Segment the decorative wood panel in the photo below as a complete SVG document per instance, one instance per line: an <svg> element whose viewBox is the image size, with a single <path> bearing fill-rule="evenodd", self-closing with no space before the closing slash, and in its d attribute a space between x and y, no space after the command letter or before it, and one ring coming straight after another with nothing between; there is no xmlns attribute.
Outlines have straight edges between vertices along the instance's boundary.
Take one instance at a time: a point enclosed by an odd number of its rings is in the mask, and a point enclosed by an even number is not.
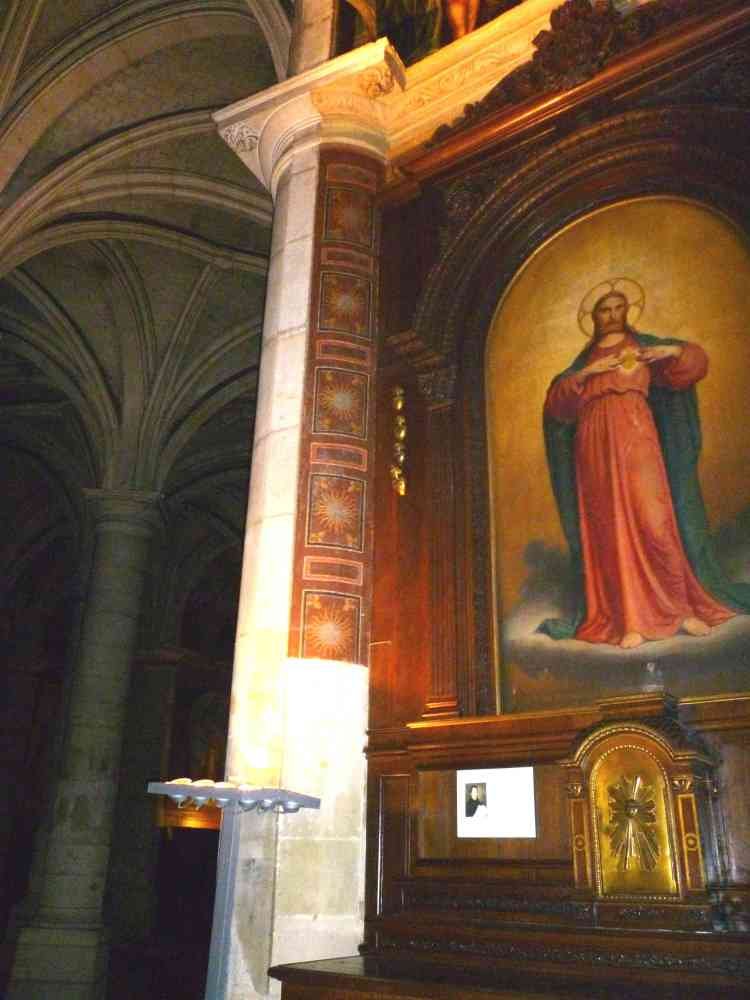
<svg viewBox="0 0 750 1000"><path fill-rule="evenodd" d="M424 716L458 714L458 695L457 664L458 659L456 610L457 596L456 576L457 514L455 498L454 471L455 462L454 441L456 420L455 403L455 368L430 370L419 376L419 386L428 403L429 507L431 587L430 592L432 631L431 679L424 710Z"/></svg>
<svg viewBox="0 0 750 1000"><path fill-rule="evenodd" d="M370 751L371 785L370 794L368 880L377 878L380 903L368 905L366 943L380 955L407 953L430 961L460 961L460 968L492 968L496 977L519 962L548 971L556 967L577 975L635 976L639 983L688 984L695 990L713 980L727 984L750 983L747 885L731 878L714 888L709 903L700 869L691 860L717 833L710 824L693 844L694 824L704 821L710 801L701 731L705 727L717 749L742 744L750 730L750 697L703 699L679 707L657 694L610 700L593 709L478 718L424 720L411 725L399 753ZM640 717L632 732L661 731L679 745L666 792L674 790L676 851L685 858L681 878L682 894L669 903L653 898L597 898L594 884L590 805L584 777L562 763L579 742L597 733L623 730L623 719ZM530 763L536 764L538 841L464 841L456 838L455 769ZM728 841L726 871L733 871L749 830L741 821ZM743 758L730 752L721 785L736 787L736 779L744 780ZM621 928L628 928L627 949L622 951ZM689 739L678 735L689 720ZM631 734L622 744L640 740ZM653 959L643 963L649 948Z"/></svg>
<svg viewBox="0 0 750 1000"><path fill-rule="evenodd" d="M689 48L670 38L670 51L679 58L673 80L660 79L659 90L651 85L644 65L631 64L608 81L616 90L617 115L586 88L570 98L564 117L550 119L546 105L525 109L522 120L511 116L485 136L492 155L474 164L441 161L440 172L432 152L414 162L426 184L433 182L426 165L432 163L435 184L414 201L433 205L436 189L444 195L443 210L429 223L411 203L403 216L421 222L415 246L428 235L443 251L427 276L417 270L408 279L387 266L384 298L417 301L413 315L407 318L388 306L388 321L402 328L388 329L383 358L390 378L403 380L408 369L419 376L456 365L459 405L447 434L428 435L427 454L419 458L430 476L443 476L444 489L423 494L423 515L441 525L440 506L452 505L455 520L448 530L431 532L427 571L429 575L430 631L420 642L424 685L423 711L495 711L497 601L493 595L483 370L484 340L494 311L516 273L550 236L599 207L654 193L692 198L711 209L718 208L743 227L750 214L746 173L748 124L747 99L749 14L734 10L714 31L705 23L692 41L700 40L699 59L691 66ZM519 684L500 664L504 685L502 709L519 711L555 707L561 692L546 682L542 664L533 680ZM386 246L405 241L407 232L390 212ZM584 703L600 674L588 678L583 667L578 676L579 703ZM688 674L679 694L687 694L703 678L703 692L714 690L702 674ZM401 599L416 586L417 574L409 574L398 589ZM680 97L672 107L658 103L663 86ZM728 50L712 58L709 44L726 44ZM443 600L453 585L456 595ZM451 482L457 493L448 500Z"/></svg>
<svg viewBox="0 0 750 1000"><path fill-rule="evenodd" d="M376 532L370 688L370 729L387 733L423 713L431 669L429 552L431 527L428 506L424 500L427 487L426 403L418 388L414 373L406 371L396 380L388 369L381 371L378 383L378 429L375 488ZM406 496L398 496L393 488L389 471L392 458L392 393L395 385L404 386L404 408L408 429L408 451L405 468L408 484Z"/></svg>
<svg viewBox="0 0 750 1000"><path fill-rule="evenodd" d="M461 839L456 836L457 822L456 769L420 769L416 776L415 801L416 849L414 871L419 870L427 863L441 860L455 862L456 866L468 862L510 862L519 863L539 861L559 868L558 877L570 882L570 843L565 790L565 777L560 768L554 765L539 765L534 768L537 832L535 838L477 839ZM504 807L512 809L512 803L507 802Z"/></svg>
<svg viewBox="0 0 750 1000"><path fill-rule="evenodd" d="M400 902L400 894L396 882L404 876L408 862L409 826L409 776L404 774L381 775L379 782L379 792L378 837L380 848L380 863L378 877L377 910L379 915L384 915L397 909Z"/></svg>

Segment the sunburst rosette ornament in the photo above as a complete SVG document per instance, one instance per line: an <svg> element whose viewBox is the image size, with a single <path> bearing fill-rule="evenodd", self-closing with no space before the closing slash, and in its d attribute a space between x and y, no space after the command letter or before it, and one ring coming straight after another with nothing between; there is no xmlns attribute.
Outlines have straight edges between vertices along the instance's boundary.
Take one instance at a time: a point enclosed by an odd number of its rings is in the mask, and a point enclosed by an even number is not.
<svg viewBox="0 0 750 1000"><path fill-rule="evenodd" d="M314 476L311 483L310 512L310 526L308 534L308 544L317 545L331 545L354 549L361 548L361 531L363 492L363 484L359 481L342 477Z"/></svg>
<svg viewBox="0 0 750 1000"><path fill-rule="evenodd" d="M370 287L368 279L355 275L335 273L327 273L322 276L320 323L322 329L352 334L361 337L369 337Z"/></svg>
<svg viewBox="0 0 750 1000"><path fill-rule="evenodd" d="M355 598L349 598L342 595L307 593L305 602L303 655L332 659L355 660L357 655L359 603Z"/></svg>
<svg viewBox="0 0 750 1000"><path fill-rule="evenodd" d="M370 246L372 230L372 212L370 196L365 193L348 189L333 189L329 191L326 237L364 246Z"/></svg>
<svg viewBox="0 0 750 1000"><path fill-rule="evenodd" d="M642 286L633 279L626 277L618 277L605 280L599 283L587 292L579 306L578 313L578 325L585 337L589 339L594 335L593 311L596 304L601 298L609 294L622 294L628 303L627 322L630 327L634 326L640 318L645 307L645 292Z"/></svg>
<svg viewBox="0 0 750 1000"><path fill-rule="evenodd" d="M618 870L623 872L635 867L645 871L653 871L658 861L660 852L656 836L656 808L653 786L645 783L640 775L631 778L624 776L608 788L610 819L605 831L609 839L612 853L616 856Z"/></svg>
<svg viewBox="0 0 750 1000"><path fill-rule="evenodd" d="M318 373L315 427L316 432L347 434L351 436L363 437L365 432L366 412L366 382L364 377L356 374L327 370L322 370Z"/></svg>

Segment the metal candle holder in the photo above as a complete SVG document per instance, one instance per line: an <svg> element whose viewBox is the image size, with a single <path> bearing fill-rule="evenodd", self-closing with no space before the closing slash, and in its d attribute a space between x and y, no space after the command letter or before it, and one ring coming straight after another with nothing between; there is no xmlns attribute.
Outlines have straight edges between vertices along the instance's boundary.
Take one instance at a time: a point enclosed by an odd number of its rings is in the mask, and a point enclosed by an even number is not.
<svg viewBox="0 0 750 1000"><path fill-rule="evenodd" d="M295 813L304 808L319 809L319 798L280 788L254 788L249 785L206 779L179 778L171 781L148 783L149 794L168 796L180 809L193 805L197 808L213 803L223 811L218 851L216 889L205 1000L225 1000L228 996L228 953L239 847L239 824L243 813Z"/></svg>

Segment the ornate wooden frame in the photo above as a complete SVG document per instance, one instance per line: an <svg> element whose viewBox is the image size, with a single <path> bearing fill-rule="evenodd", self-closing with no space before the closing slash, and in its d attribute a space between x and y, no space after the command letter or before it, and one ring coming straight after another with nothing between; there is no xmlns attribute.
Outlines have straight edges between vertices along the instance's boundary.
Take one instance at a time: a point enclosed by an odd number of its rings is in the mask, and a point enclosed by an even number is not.
<svg viewBox="0 0 750 1000"><path fill-rule="evenodd" d="M455 492L455 535L436 532L432 556L433 590L455 589L455 622L433 613L432 679L424 707L427 714L455 711L489 713L503 709L495 652L492 612L483 367L485 340L495 308L523 262L551 236L597 209L640 196L658 195L683 197L720 211L750 233L750 190L745 180L750 128L749 60L747 50L750 20L747 14L717 55L706 50L672 71L656 92L645 67L625 80L611 79L609 94L581 92L557 117L550 117L545 106L525 111L522 123L507 113L504 127L490 119L484 160L480 165L473 149L466 165L459 156L452 173L445 172L445 150L428 153L410 165L415 174L440 169L439 175L423 177L422 202L439 195L443 205L437 237L440 248L421 287L411 334L390 337L390 351L409 361L427 398L430 479L435 484L435 503ZM459 154L461 136L452 140Z"/></svg>

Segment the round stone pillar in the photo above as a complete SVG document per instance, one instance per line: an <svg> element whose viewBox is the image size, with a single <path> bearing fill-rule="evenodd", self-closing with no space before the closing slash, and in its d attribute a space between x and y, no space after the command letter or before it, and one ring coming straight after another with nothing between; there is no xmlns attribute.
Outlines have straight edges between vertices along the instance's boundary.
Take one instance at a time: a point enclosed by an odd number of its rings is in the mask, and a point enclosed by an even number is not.
<svg viewBox="0 0 750 1000"><path fill-rule="evenodd" d="M225 911L215 915L214 939L221 954L212 953L208 986L211 997L248 999L268 996L267 967L276 962L353 953L362 938L364 741L366 727L372 543L368 527L372 488L379 218L377 198L388 150L378 100L402 78L403 69L385 40L293 78L215 115L222 137L274 195L274 217L234 667L226 775L231 781L289 788L321 797L321 810L310 816L223 816L222 837L233 849L220 852L219 884L229 886Z"/></svg>
<svg viewBox="0 0 750 1000"><path fill-rule="evenodd" d="M173 716L178 672L183 664L191 661L192 653L172 648L139 653L133 662L125 722L122 755L123 762L117 794L108 881L107 897L110 902L110 924L113 937L120 945L146 941L154 930L157 907L156 878L161 829L156 825L156 799L144 793L148 783L169 776L169 759L174 721Z"/></svg>
<svg viewBox="0 0 750 1000"><path fill-rule="evenodd" d="M94 552L78 657L71 686L65 739L47 848L39 907L31 923L20 929L8 1000L93 1000L104 995L106 975L106 935L103 920L103 902L112 837L112 827L131 663L138 636L138 626L151 542L160 523L157 494L128 491L87 490L94 526Z"/></svg>

